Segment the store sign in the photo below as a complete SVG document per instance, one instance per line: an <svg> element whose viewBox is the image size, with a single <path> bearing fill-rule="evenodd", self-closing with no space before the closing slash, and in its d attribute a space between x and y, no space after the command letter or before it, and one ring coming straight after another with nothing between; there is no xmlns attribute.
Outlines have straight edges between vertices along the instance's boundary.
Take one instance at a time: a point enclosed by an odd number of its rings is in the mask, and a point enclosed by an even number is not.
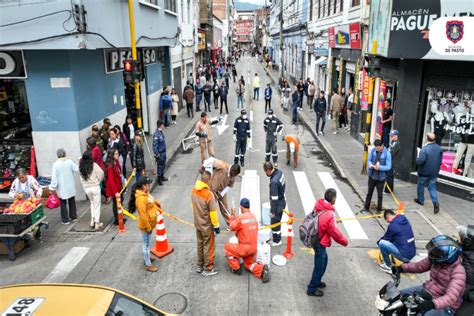
<svg viewBox="0 0 474 316"><path fill-rule="evenodd" d="M329 54L328 48L325 48L319 47L314 49L314 55L317 56L328 56Z"/></svg>
<svg viewBox="0 0 474 316"><path fill-rule="evenodd" d="M104 50L105 68L106 74L124 70L123 69L123 64L125 60L132 59L132 54L130 49L125 48L123 49L108 49ZM161 59L159 55L160 55L156 48L144 48L137 50L138 60L142 60L145 66L146 65L152 64L156 63L158 59Z"/></svg>
<svg viewBox="0 0 474 316"><path fill-rule="evenodd" d="M0 78L19 79L23 79L27 78L26 70L25 65L23 53L22 51L0 51Z"/></svg>
<svg viewBox="0 0 474 316"><path fill-rule="evenodd" d="M342 48L357 49L361 49L361 44L360 23L352 23L328 28L329 38L329 47L334 48Z"/></svg>
<svg viewBox="0 0 474 316"><path fill-rule="evenodd" d="M387 81L381 80L379 86L378 96L377 103L377 112L376 129L376 133L378 133L380 137L382 134L382 130L383 126L382 122L384 110L384 102L386 98L386 93L387 89L386 82Z"/></svg>
<svg viewBox="0 0 474 316"><path fill-rule="evenodd" d="M441 17L434 22L430 29L429 38L430 45L435 52L441 55L456 56L456 58L461 57L474 61L474 42L471 37L474 37L474 17Z"/></svg>
<svg viewBox="0 0 474 316"><path fill-rule="evenodd" d="M451 55L441 54L433 49L429 39L432 37L431 30L433 24L439 17L451 17L451 20L456 20L456 18L474 16L474 8L472 0L459 0L455 1L435 0L428 1L424 0L392 0L392 7L390 19L389 38L382 39L388 42L388 52L375 50L383 56L391 58L422 59L453 59ZM371 12L371 21L379 21L384 19L380 12ZM447 38L446 23L434 37ZM383 40L371 34L371 46L377 45ZM450 35L454 38L460 37L459 28L454 28ZM456 56L457 60L472 60L472 56Z"/></svg>
<svg viewBox="0 0 474 316"><path fill-rule="evenodd" d="M198 48L199 50L203 50L206 49L206 35L204 31L200 31L199 29L198 34Z"/></svg>
<svg viewBox="0 0 474 316"><path fill-rule="evenodd" d="M369 95L370 79L367 73L365 68L363 68L362 73L362 89L361 106L361 110L366 112L369 108L369 104L368 99L369 101Z"/></svg>

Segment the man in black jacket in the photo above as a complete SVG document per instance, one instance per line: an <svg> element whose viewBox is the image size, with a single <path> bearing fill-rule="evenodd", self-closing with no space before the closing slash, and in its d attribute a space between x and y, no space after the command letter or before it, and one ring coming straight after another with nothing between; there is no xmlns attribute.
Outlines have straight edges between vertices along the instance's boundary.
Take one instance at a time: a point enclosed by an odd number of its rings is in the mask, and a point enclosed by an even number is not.
<svg viewBox="0 0 474 316"><path fill-rule="evenodd" d="M324 129L326 121L326 114L327 104L326 100L324 96L324 91L320 91L319 93L319 97L315 100L313 107L315 111L316 115L316 131L317 135L324 135ZM320 131L319 128L320 120L322 120L322 125Z"/></svg>
<svg viewBox="0 0 474 316"><path fill-rule="evenodd" d="M388 149L392 157L392 166L391 170L387 173L386 185L384 191L386 193L390 193L390 189L393 193L394 189L394 176L395 168L397 165L398 155L400 147L400 142L398 138L399 132L398 134L398 130L393 130L389 133L390 139L390 144Z"/></svg>
<svg viewBox="0 0 474 316"><path fill-rule="evenodd" d="M235 151L234 164L238 164L240 158L240 163L242 167L244 167L244 163L247 144L247 139L251 137L251 130L250 123L247 117L247 112L244 108L241 111L241 116L237 118L234 123L234 140L236 143Z"/></svg>

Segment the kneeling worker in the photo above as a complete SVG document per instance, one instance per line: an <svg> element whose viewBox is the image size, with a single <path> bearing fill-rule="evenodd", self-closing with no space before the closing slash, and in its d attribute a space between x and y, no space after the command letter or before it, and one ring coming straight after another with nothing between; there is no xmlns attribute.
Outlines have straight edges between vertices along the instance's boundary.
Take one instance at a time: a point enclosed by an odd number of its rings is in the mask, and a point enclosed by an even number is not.
<svg viewBox="0 0 474 316"><path fill-rule="evenodd" d="M415 240L412 228L406 216L397 213L392 210L384 210L384 218L389 224L386 232L377 243L380 249L384 262L380 266L381 270L388 273L391 273L391 266L390 255L405 263L409 262L416 254Z"/></svg>
<svg viewBox="0 0 474 316"><path fill-rule="evenodd" d="M243 198L240 202L240 209L242 214L239 217L234 214L230 217L230 221L229 225L231 230L236 232L236 235L238 239L238 244L226 243L224 247L229 266L235 274L242 275L242 269L240 265L239 258L242 258L245 266L248 270L254 274L257 278L261 278L263 283L269 282L270 278L268 265L263 265L255 262L255 259L257 251L258 229L258 224L256 219L249 209L250 203L247 198Z"/></svg>
<svg viewBox="0 0 474 316"><path fill-rule="evenodd" d="M291 156L293 155L294 165L293 163L294 168L296 168L298 163L298 155L300 142L298 138L294 135L287 135L282 138L286 142L287 146L286 156L287 162L286 164L289 165L291 160Z"/></svg>

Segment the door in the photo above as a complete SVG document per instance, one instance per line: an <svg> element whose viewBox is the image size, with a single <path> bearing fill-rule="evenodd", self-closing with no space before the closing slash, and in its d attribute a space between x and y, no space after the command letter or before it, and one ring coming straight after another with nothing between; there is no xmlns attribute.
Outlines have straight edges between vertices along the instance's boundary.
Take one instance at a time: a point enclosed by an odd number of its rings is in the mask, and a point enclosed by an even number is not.
<svg viewBox="0 0 474 316"><path fill-rule="evenodd" d="M182 95L182 80L181 67L173 68L174 87L176 90L179 97L178 110L179 112L183 108Z"/></svg>

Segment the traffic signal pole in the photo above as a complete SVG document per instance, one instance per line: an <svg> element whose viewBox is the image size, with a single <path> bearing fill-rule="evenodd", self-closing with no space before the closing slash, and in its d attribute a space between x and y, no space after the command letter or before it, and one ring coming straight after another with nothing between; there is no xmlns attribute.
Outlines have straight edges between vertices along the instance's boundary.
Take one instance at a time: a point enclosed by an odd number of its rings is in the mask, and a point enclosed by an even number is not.
<svg viewBox="0 0 474 316"><path fill-rule="evenodd" d="M137 52L135 36L134 14L133 7L133 0L128 0L129 21L130 25L130 34L131 44L132 56L132 60L137 61ZM136 79L134 83L135 95L135 104L137 112L137 127L140 131L142 128L142 117L141 113L140 92L140 81Z"/></svg>

